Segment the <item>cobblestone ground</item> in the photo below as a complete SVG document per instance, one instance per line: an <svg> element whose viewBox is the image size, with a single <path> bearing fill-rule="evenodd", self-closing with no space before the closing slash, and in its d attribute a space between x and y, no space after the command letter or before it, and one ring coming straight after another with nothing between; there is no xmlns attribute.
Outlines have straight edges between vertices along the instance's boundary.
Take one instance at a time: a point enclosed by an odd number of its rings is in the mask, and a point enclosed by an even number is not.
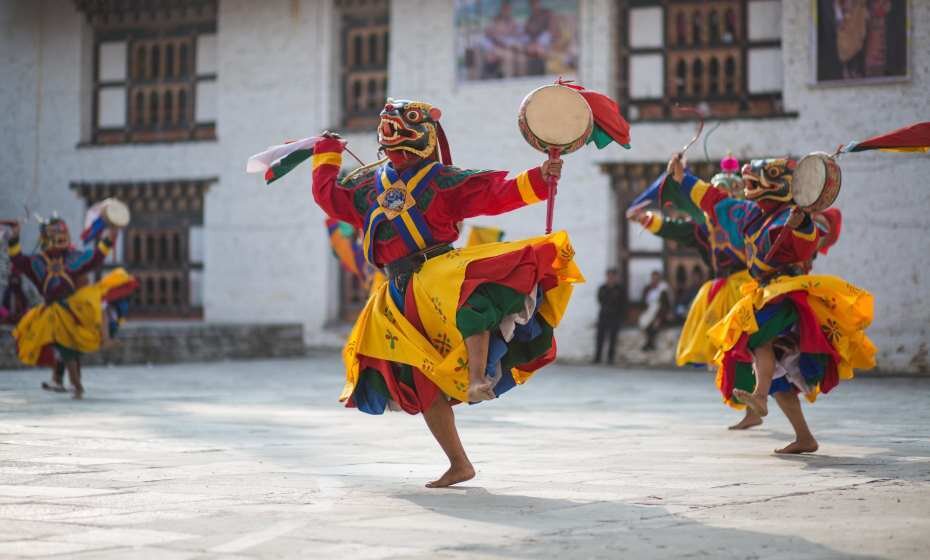
<svg viewBox="0 0 930 560"><path fill-rule="evenodd" d="M764 427L740 434L723 429L739 415L720 405L708 373L692 371L644 371L575 366L554 366L498 401L457 409L463 438L478 469L478 478L457 489L427 490L422 484L446 467L420 418L397 413L375 418L341 408L335 400L343 381L337 355L294 360L87 369L88 398L80 403L38 390L44 372L0 371L0 556L114 559L265 558L927 558L930 539L930 379L856 379L807 410L822 450L813 456L779 457L770 451L789 439L789 424L774 411Z"/></svg>

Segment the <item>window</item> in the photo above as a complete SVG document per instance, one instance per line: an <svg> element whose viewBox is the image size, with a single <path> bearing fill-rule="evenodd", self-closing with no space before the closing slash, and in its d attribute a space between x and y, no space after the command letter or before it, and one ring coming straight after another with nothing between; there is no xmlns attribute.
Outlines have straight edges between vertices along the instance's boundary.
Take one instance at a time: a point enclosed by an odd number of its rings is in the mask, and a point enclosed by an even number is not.
<svg viewBox="0 0 930 560"><path fill-rule="evenodd" d="M626 218L626 211L632 200L666 169L666 162L651 162L649 163L609 164L604 168L611 176L616 208L615 213L619 220L616 242L616 265L625 285L631 302L641 302L643 291L653 270L659 270L669 284L672 294L686 292L690 282L699 277L706 279L711 275L696 249L678 246L674 241L666 241L645 231L639 224ZM691 164L692 170L698 177L709 177L717 172L715 163L702 162ZM632 321L639 310L631 305L631 316L626 319ZM669 209L663 209L663 214L670 215Z"/></svg>
<svg viewBox="0 0 930 560"><path fill-rule="evenodd" d="M663 120L679 118L674 106L701 106L714 117L762 117L782 114L781 6L779 0L628 0L620 3L619 18L619 99L630 120Z"/></svg>
<svg viewBox="0 0 930 560"><path fill-rule="evenodd" d="M389 16L387 0L373 0L366 2L340 2L342 33L342 104L343 126L349 129L366 129L376 126L378 115L387 97L387 61L389 49Z"/></svg>
<svg viewBox="0 0 930 560"><path fill-rule="evenodd" d="M93 31L92 99L90 143L107 144L207 140L215 138L216 103L216 0L179 0L168 3L125 2L113 0L76 0L78 8L84 12Z"/></svg>
<svg viewBox="0 0 930 560"><path fill-rule="evenodd" d="M122 231L115 249L106 263L107 267L123 266L139 280L140 286L134 295L129 316L137 318L202 318L203 230L203 209L204 195L212 180L174 181L135 183L75 183L71 187L83 197L88 206L109 197L118 198L129 206L132 216L129 226Z"/></svg>

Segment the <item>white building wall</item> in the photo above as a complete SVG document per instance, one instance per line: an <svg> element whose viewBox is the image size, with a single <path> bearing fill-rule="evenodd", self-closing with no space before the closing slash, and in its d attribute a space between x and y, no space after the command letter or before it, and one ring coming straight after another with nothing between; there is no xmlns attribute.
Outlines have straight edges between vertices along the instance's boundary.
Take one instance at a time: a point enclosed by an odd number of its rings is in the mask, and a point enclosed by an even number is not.
<svg viewBox="0 0 930 560"><path fill-rule="evenodd" d="M204 232L204 301L207 321L261 322L302 321L308 344L339 344L339 336L323 327L334 314L338 286L320 211L311 201L308 165L266 188L259 177L244 175L245 159L268 145L338 127L338 26L332 0L270 0L260 5L247 0L221 0L216 41L217 142L79 148L88 117L89 30L71 2L19 1L0 3L0 124L5 132L0 157L0 210L4 216L18 214L34 183L38 185L31 208L45 215L57 208L76 230L81 220L81 203L67 187L70 182L219 177L207 195ZM844 185L838 204L845 216L844 236L829 256L818 261L817 271L838 274L872 291L876 297L876 321L870 332L880 349L880 367L892 370L926 369L930 332L930 270L927 213L930 208L930 192L924 184L930 165L927 156L855 154L843 157ZM782 68L772 68L782 81L785 109L798 117L728 121L715 132L710 148L715 160L731 149L735 154L802 154L812 150L832 150L837 144L930 117L930 2L912 2L911 79L905 83L837 88L811 86L810 1L787 0L781 5ZM515 115L524 95L547 80L535 78L489 82L456 82L452 0L391 0L390 96L423 99L441 107L456 165L517 171L539 164L545 157L528 147L518 132ZM570 231L589 282L579 287L559 332L561 355L578 359L591 353L596 289L605 269L613 263L616 216L608 178L599 171L599 163L664 160L693 134L692 123L633 123L633 150L588 148L567 157L556 208L556 227ZM581 54L578 81L590 89L613 91L615 27L611 0L580 0ZM502 226L511 240L543 232L544 204L501 217L473 221ZM368 161L376 156L375 134L347 134L352 149ZM778 11L771 0L751 2L769 13ZM766 33L762 17L753 19L754 33Z"/></svg>
<svg viewBox="0 0 930 560"><path fill-rule="evenodd" d="M329 2L276 0L263 3L260 10L249 0L223 0L220 4L217 47L218 69L217 147L222 155L215 163L220 180L207 196L205 221L206 251L205 306L207 320L241 322L303 322L308 343L338 342L324 339L329 299L336 296L336 287L327 281L329 268L333 266L321 210L312 203L308 164L267 188L260 176L244 174L246 158L270 145L315 134L327 126L330 98L328 72L333 57L331 32L336 22Z"/></svg>

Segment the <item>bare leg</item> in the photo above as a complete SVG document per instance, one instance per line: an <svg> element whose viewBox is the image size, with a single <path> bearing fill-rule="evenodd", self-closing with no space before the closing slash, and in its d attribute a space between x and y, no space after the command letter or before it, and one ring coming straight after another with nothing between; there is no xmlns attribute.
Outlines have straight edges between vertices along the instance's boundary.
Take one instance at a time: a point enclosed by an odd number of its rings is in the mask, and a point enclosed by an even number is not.
<svg viewBox="0 0 930 560"><path fill-rule="evenodd" d="M43 382L41 386L45 390L56 392L65 392L66 390L63 385L65 366L62 361L56 360L55 364L52 369L51 381L48 383Z"/></svg>
<svg viewBox="0 0 930 560"><path fill-rule="evenodd" d="M466 454L456 428L454 414L451 406L443 395L439 395L429 409L423 412L424 418L432 434L443 450L450 462L450 468L438 479L425 484L430 488L439 488L446 487L469 480L475 476L475 471Z"/></svg>
<svg viewBox="0 0 930 560"><path fill-rule="evenodd" d="M792 391L783 391L774 394L776 401L795 431L795 441L780 449L776 449L774 453L787 454L797 454L817 451L818 445L808 426L804 416L801 403L796 393Z"/></svg>
<svg viewBox="0 0 930 560"><path fill-rule="evenodd" d="M493 392L490 381L485 374L485 370L487 363L490 332L485 330L484 332L469 336L465 340L468 357L469 379L468 398L469 402L477 402L496 398Z"/></svg>
<svg viewBox="0 0 930 560"><path fill-rule="evenodd" d="M760 417L764 417L768 414L767 403L768 394L770 389L775 368L775 357L773 344L770 342L753 350L753 363L756 380L755 388L752 394L740 389L734 389L733 394L742 402Z"/></svg>
<svg viewBox="0 0 930 560"><path fill-rule="evenodd" d="M762 424L763 422L762 417L755 413L751 408L747 407L744 418L736 424L729 426L728 430L745 430Z"/></svg>
<svg viewBox="0 0 930 560"><path fill-rule="evenodd" d="M77 360L72 360L65 364L67 368L70 382L74 391L73 396L74 399L81 399L84 393L84 389L81 380L81 371L80 362Z"/></svg>

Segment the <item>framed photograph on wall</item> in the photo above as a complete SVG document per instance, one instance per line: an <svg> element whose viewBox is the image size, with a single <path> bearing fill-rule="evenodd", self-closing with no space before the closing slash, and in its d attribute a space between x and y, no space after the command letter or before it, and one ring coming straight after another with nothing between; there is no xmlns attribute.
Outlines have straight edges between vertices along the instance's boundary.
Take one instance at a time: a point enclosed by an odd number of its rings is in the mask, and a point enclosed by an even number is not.
<svg viewBox="0 0 930 560"><path fill-rule="evenodd" d="M813 23L814 81L819 84L832 85L851 83L899 81L909 78L909 0L813 0Z"/></svg>
<svg viewBox="0 0 930 560"><path fill-rule="evenodd" d="M544 75L571 75L577 71L578 46L578 0L455 0L456 61L458 81L495 80Z"/></svg>

